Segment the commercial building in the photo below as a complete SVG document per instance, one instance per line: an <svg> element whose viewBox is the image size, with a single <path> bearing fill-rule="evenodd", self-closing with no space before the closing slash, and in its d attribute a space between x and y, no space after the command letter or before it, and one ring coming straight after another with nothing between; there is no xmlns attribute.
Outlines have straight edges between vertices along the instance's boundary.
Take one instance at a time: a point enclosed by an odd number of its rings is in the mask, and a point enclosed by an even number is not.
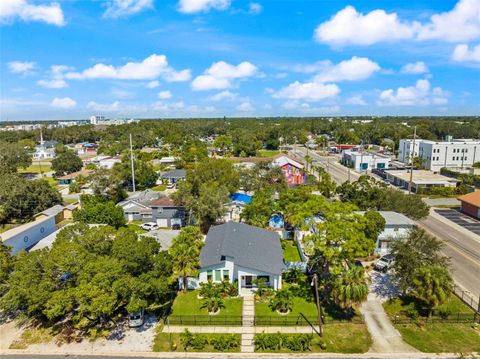
<svg viewBox="0 0 480 359"><path fill-rule="evenodd" d="M307 179L303 164L290 158L283 155L276 158L272 163L273 166L280 167L285 177L287 182L289 186L300 185L305 184Z"/></svg>
<svg viewBox="0 0 480 359"><path fill-rule="evenodd" d="M413 170L412 177L412 192L417 193L436 187L456 187L459 181L455 179L438 174L425 170ZM410 181L410 170L387 170L385 173L387 181L396 186L406 189L408 189Z"/></svg>
<svg viewBox="0 0 480 359"><path fill-rule="evenodd" d="M441 168L461 168L470 167L475 163L480 161L480 140L468 139L456 139L448 138L448 141L436 141L417 139L415 142L415 147L414 156L422 158L422 166L427 169L435 172L439 172ZM411 155L413 147L413 140L400 140L399 157L400 161L407 163L411 160Z"/></svg>
<svg viewBox="0 0 480 359"><path fill-rule="evenodd" d="M469 193L458 197L458 199L461 203L461 212L478 219L480 219L480 191L474 191L476 192Z"/></svg>
<svg viewBox="0 0 480 359"><path fill-rule="evenodd" d="M350 150L346 150L342 152L342 158L341 160L344 165L351 167L358 172L366 171L374 169L388 169L390 164L390 157L383 155L366 152L354 151Z"/></svg>

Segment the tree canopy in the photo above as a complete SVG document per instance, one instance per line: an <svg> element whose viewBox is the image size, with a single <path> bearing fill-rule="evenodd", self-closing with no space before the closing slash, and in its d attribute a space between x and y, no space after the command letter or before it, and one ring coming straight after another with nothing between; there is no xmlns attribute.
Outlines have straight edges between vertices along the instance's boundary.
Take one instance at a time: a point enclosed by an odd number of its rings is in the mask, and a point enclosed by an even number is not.
<svg viewBox="0 0 480 359"><path fill-rule="evenodd" d="M52 168L55 172L55 176L57 177L76 172L82 169L83 163L79 156L72 151L67 149L61 146L56 149L56 157L52 161Z"/></svg>
<svg viewBox="0 0 480 359"><path fill-rule="evenodd" d="M27 149L19 144L5 142L0 140L0 173L15 173L20 168L26 168L32 164L32 158Z"/></svg>
<svg viewBox="0 0 480 359"><path fill-rule="evenodd" d="M114 202L100 195L83 195L80 197L81 201L81 209L74 212L74 220L79 222L93 224L107 224L118 229L126 224L126 222L123 209L115 204Z"/></svg>
<svg viewBox="0 0 480 359"><path fill-rule="evenodd" d="M54 324L59 321L70 322L75 328L86 331L98 328L111 327L115 317L149 306L166 304L172 297L175 288L170 281L171 274L170 255L166 252L160 250L160 246L155 239L148 237L138 238L134 232L127 229L116 230L108 226L89 228L83 224L77 224L67 227L60 232L51 249L43 249L27 253L23 252L19 253L14 263L14 267L7 281L7 291L0 300L0 308L7 313L16 312Z"/></svg>

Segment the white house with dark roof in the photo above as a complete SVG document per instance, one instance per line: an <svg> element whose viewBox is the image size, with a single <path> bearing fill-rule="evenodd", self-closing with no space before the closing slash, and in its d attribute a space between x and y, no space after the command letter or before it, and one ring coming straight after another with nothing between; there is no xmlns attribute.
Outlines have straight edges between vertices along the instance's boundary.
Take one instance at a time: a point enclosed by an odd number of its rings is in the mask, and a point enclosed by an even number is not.
<svg viewBox="0 0 480 359"><path fill-rule="evenodd" d="M240 295L249 293L256 288L255 279L265 278L265 283L275 290L281 289L282 283L282 273L285 269L281 244L279 236L276 232L236 222L227 222L229 223L211 227L206 237L205 244L200 253L200 267L199 282L204 283L209 281L218 282L226 280L232 283L238 279Z"/></svg>

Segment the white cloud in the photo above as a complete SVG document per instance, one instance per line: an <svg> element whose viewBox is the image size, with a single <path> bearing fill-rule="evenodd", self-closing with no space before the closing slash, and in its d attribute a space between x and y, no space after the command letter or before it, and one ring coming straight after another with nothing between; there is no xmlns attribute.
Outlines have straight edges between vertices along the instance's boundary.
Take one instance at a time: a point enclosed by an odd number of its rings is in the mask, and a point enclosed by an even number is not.
<svg viewBox="0 0 480 359"><path fill-rule="evenodd" d="M422 41L429 40L436 40L454 42L475 40L480 37L480 0L459 0L452 10L442 13L432 15L428 21L423 23L415 21L411 22L401 20L395 12L388 13L381 9L374 10L366 14L359 13L353 6L348 6L338 12L327 21L319 25L315 30L314 37L319 42L334 45L345 45L349 44L360 45L369 45L381 42L389 42L407 39Z"/></svg>
<svg viewBox="0 0 480 359"><path fill-rule="evenodd" d="M427 105L431 103L438 104L446 104L448 101L447 96L449 94L439 87L435 87L432 91L431 86L429 81L425 79L421 79L416 82L415 86L404 87L400 87L396 90L390 89L382 91L380 95L377 103L382 106L404 106Z"/></svg>
<svg viewBox="0 0 480 359"><path fill-rule="evenodd" d="M60 79L53 79L51 80L41 80L37 81L37 84L40 86L45 88L56 89L68 87L68 85L64 80Z"/></svg>
<svg viewBox="0 0 480 359"><path fill-rule="evenodd" d="M210 97L209 99L213 101L231 100L235 99L238 95L238 94L230 92L231 91L224 91L217 93L217 94Z"/></svg>
<svg viewBox="0 0 480 359"><path fill-rule="evenodd" d="M452 42L465 41L469 41L480 37L480 1L476 0L459 0L453 9L449 11L432 15L429 23L423 25L420 29L417 36L417 40L429 40L434 39Z"/></svg>
<svg viewBox="0 0 480 359"><path fill-rule="evenodd" d="M326 82L349 81L357 81L367 79L374 73L380 70L380 66L367 58L353 56L350 60L345 60L335 65L329 63L322 69L320 73L316 75L314 81L317 82Z"/></svg>
<svg viewBox="0 0 480 359"><path fill-rule="evenodd" d="M167 91L162 91L158 93L158 98L163 99L170 99L172 96L170 91L166 90Z"/></svg>
<svg viewBox="0 0 480 359"><path fill-rule="evenodd" d="M30 4L25 0L2 0L0 3L0 23L6 23L11 22L18 18L24 21L37 21L59 26L65 25L65 22L62 10L59 4L55 2L53 2L48 5L34 5Z"/></svg>
<svg viewBox="0 0 480 359"><path fill-rule="evenodd" d="M151 107L154 111L158 111L171 114L174 116L184 116L186 115L191 117L193 115L205 115L210 114L216 111L216 108L212 106L200 107L196 105L187 105L182 101L171 103L167 103L160 101L154 103Z"/></svg>
<svg viewBox="0 0 480 359"><path fill-rule="evenodd" d="M259 3L251 2L249 5L249 13L253 15L256 15L261 13L263 9L262 5Z"/></svg>
<svg viewBox="0 0 480 359"><path fill-rule="evenodd" d="M65 98L54 98L50 104L50 106L54 107L59 108L67 109L72 108L76 106L76 101L68 97L63 97Z"/></svg>
<svg viewBox="0 0 480 359"><path fill-rule="evenodd" d="M231 87L231 80L236 79L247 78L256 75L258 72L258 68L249 62L243 62L237 65L237 66L229 64L223 61L214 63L205 71L203 75L198 76L193 80L191 85L193 90L227 89L227 88Z"/></svg>
<svg viewBox="0 0 480 359"><path fill-rule="evenodd" d="M364 100L362 96L354 96L347 99L347 103L353 105L363 106L367 105L366 101Z"/></svg>
<svg viewBox="0 0 480 359"><path fill-rule="evenodd" d="M128 16L136 14L146 9L153 9L153 0L112 0L108 2L107 9L103 15L103 17L110 18L115 18Z"/></svg>
<svg viewBox="0 0 480 359"><path fill-rule="evenodd" d="M255 109L251 103L247 101L242 103L236 107L236 110L243 112L251 112L255 111Z"/></svg>
<svg viewBox="0 0 480 359"><path fill-rule="evenodd" d="M165 80L169 82L182 82L189 81L191 78L191 72L189 69L185 69L177 72L175 71L169 72L165 74Z"/></svg>
<svg viewBox="0 0 480 359"><path fill-rule="evenodd" d="M81 72L69 72L64 75L68 79L82 80L87 79L109 79L132 80L152 80L159 77L163 77L168 81L173 79L175 81L184 81L188 80L185 75L187 70L176 72L168 64L166 56L154 54L144 59L142 62L129 62L122 66L107 65L100 63Z"/></svg>
<svg viewBox="0 0 480 359"><path fill-rule="evenodd" d="M161 111L169 112L172 111L176 111L184 109L186 107L183 101L181 101L173 103L165 103L160 101L155 103L154 103L152 107L154 110Z"/></svg>
<svg viewBox="0 0 480 359"><path fill-rule="evenodd" d="M27 75L32 73L36 66L35 62L14 61L13 62L9 62L8 65L10 72L17 74L20 74Z"/></svg>
<svg viewBox="0 0 480 359"><path fill-rule="evenodd" d="M230 0L180 0L178 6L178 10L183 13L189 14L201 12L206 12L212 9L219 10L226 10L230 6L231 2Z"/></svg>
<svg viewBox="0 0 480 359"><path fill-rule="evenodd" d="M159 87L160 85L159 81L155 80L153 81L151 81L147 83L146 87L151 89Z"/></svg>
<svg viewBox="0 0 480 359"><path fill-rule="evenodd" d="M340 108L338 105L328 106L322 106L318 107L312 106L308 103L302 102L295 100L291 101L288 101L283 104L282 107L287 110L302 113L308 113L310 114L315 113L319 114L320 113L336 113L340 112Z"/></svg>
<svg viewBox="0 0 480 359"><path fill-rule="evenodd" d="M315 39L319 42L331 44L346 44L369 45L383 41L391 41L412 38L414 34L415 26L411 24L401 22L396 13L387 13L383 10L374 10L367 14L358 13L353 6L348 6L338 12L327 21L319 25L316 29L314 35Z"/></svg>
<svg viewBox="0 0 480 359"><path fill-rule="evenodd" d="M419 74L428 73L429 71L428 67L424 62L420 61L413 63L408 63L402 67L401 72L407 74Z"/></svg>
<svg viewBox="0 0 480 359"><path fill-rule="evenodd" d="M278 92L274 93L273 97L278 98L284 98L293 100L316 101L334 97L338 95L340 91L339 87L335 84L324 84L315 82L311 82L301 83L297 81L281 89Z"/></svg>
<svg viewBox="0 0 480 359"><path fill-rule="evenodd" d="M460 44L455 47L452 58L456 61L461 62L480 62L480 44L470 49L468 44Z"/></svg>
<svg viewBox="0 0 480 359"><path fill-rule="evenodd" d="M52 78L49 80L41 80L37 81L37 85L46 88L55 89L68 87L68 84L64 80L65 72L71 70L71 68L67 66L61 65L53 65L50 69L50 73Z"/></svg>
<svg viewBox="0 0 480 359"><path fill-rule="evenodd" d="M120 108L120 102L116 101L110 104L104 104L98 103L94 101L90 101L87 105L87 108L95 111L110 112L115 112L119 110Z"/></svg>

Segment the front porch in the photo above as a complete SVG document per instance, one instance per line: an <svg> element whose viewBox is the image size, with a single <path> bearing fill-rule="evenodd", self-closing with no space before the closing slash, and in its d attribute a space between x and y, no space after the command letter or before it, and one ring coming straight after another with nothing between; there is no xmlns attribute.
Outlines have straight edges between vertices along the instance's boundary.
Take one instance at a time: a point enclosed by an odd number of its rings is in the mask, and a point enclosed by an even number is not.
<svg viewBox="0 0 480 359"><path fill-rule="evenodd" d="M245 296L255 294L258 288L260 283L276 290L281 288L280 279L270 275L266 275L240 274L239 277L239 296Z"/></svg>

